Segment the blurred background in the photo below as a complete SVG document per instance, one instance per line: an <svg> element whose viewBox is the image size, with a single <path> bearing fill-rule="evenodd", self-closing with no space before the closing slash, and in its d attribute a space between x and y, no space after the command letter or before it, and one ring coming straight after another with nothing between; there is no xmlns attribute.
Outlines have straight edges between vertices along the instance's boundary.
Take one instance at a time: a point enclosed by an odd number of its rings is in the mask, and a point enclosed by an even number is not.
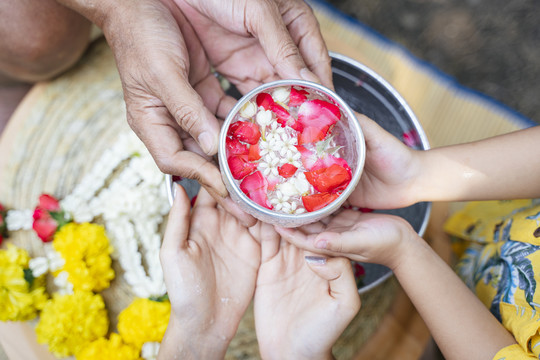
<svg viewBox="0 0 540 360"><path fill-rule="evenodd" d="M536 0L329 0L327 1L346 14L357 19L387 38L405 47L415 56L430 63L455 79L463 85L485 94L510 107L540 124L540 1Z"/></svg>

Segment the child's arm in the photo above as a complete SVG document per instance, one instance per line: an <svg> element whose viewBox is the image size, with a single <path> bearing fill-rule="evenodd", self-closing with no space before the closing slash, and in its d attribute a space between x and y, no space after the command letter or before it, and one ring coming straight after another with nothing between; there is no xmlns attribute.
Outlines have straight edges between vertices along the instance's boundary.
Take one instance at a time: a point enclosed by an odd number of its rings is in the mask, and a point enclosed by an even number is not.
<svg viewBox="0 0 540 360"><path fill-rule="evenodd" d="M320 223L305 227L304 231L278 228L278 232L288 241L299 247L327 255L338 256L346 256L356 261L380 263L390 267L426 323L446 359L491 359L502 348L515 343L514 338L464 284L457 276L415 232L405 220L390 215L366 214L350 211L345 211L332 219L328 226Z"/></svg>
<svg viewBox="0 0 540 360"><path fill-rule="evenodd" d="M419 153L422 171L418 177L415 185L416 193L421 195L419 200L436 201L493 200L531 198L540 197L540 126L535 127L475 142L439 148Z"/></svg>
<svg viewBox="0 0 540 360"><path fill-rule="evenodd" d="M380 209L404 207L420 201L453 201L526 198L540 197L540 126L475 142L432 149L427 151L419 151L410 149L371 120L364 116L357 115L366 138L366 160L364 170L358 186L349 199L351 205Z"/></svg>

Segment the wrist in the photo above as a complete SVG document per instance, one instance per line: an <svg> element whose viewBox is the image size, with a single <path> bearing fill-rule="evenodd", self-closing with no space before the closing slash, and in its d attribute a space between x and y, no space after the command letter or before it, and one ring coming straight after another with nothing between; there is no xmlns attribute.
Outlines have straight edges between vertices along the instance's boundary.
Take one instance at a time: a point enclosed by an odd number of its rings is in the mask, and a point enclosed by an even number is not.
<svg viewBox="0 0 540 360"><path fill-rule="evenodd" d="M213 360L214 359L223 359L232 337L222 336L218 336L208 329L201 329L197 326L190 326L189 323L177 320L172 311L170 320L164 337L161 343L158 359L164 359L179 358L188 360L205 359Z"/></svg>

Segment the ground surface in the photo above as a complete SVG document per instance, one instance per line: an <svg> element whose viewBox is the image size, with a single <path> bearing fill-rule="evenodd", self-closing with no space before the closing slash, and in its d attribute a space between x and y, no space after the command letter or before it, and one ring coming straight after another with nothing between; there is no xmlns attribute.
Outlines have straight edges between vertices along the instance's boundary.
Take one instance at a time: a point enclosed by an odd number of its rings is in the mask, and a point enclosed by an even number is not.
<svg viewBox="0 0 540 360"><path fill-rule="evenodd" d="M461 84L481 92L507 105L540 124L540 1L536 0L329 0L335 7L359 20L391 40L404 46L416 56L434 65L439 69L457 79Z"/></svg>

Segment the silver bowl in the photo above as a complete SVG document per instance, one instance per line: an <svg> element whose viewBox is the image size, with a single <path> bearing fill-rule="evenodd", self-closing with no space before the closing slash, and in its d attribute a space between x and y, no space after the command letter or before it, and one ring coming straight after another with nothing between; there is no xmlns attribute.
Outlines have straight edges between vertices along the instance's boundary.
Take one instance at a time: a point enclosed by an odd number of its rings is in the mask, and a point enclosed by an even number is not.
<svg viewBox="0 0 540 360"><path fill-rule="evenodd" d="M232 199L239 205L242 210L260 220L268 223L285 227L296 227L318 221L338 210L355 188L361 176L365 159L365 145L363 133L353 112L347 104L333 91L319 84L300 80L280 80L261 85L254 89L241 98L229 113L222 127L219 139L218 158L222 177ZM293 85L318 94L334 102L340 109L344 116L341 120L337 122L332 132L335 136L338 144L345 144L342 156L347 162L353 171L350 183L338 198L323 208L316 211L299 214L286 214L268 209L256 203L247 197L241 190L238 183L234 179L227 163L226 140L229 127L242 107L249 101L253 101L260 92L271 92L274 88L293 86Z"/></svg>
<svg viewBox="0 0 540 360"><path fill-rule="evenodd" d="M414 149L423 150L429 149L429 143L423 130L412 110L398 92L378 74L364 65L343 55L331 52L333 77L335 91L354 111L364 114L374 120L382 127L402 141L406 141L403 134L416 134L416 141L408 144ZM421 202L405 208L388 210L376 210L375 212L397 215L408 221L421 237L424 233L428 223L431 210L431 203ZM365 293L387 280L392 274L390 269L382 265L376 264L362 263L365 269L365 276L359 287L359 293ZM196 195L199 185L194 181L187 179L181 179L180 184L184 186L191 197ZM167 189L171 205L174 198L172 176L166 176ZM240 98L241 94L233 87L227 91L232 96Z"/></svg>

